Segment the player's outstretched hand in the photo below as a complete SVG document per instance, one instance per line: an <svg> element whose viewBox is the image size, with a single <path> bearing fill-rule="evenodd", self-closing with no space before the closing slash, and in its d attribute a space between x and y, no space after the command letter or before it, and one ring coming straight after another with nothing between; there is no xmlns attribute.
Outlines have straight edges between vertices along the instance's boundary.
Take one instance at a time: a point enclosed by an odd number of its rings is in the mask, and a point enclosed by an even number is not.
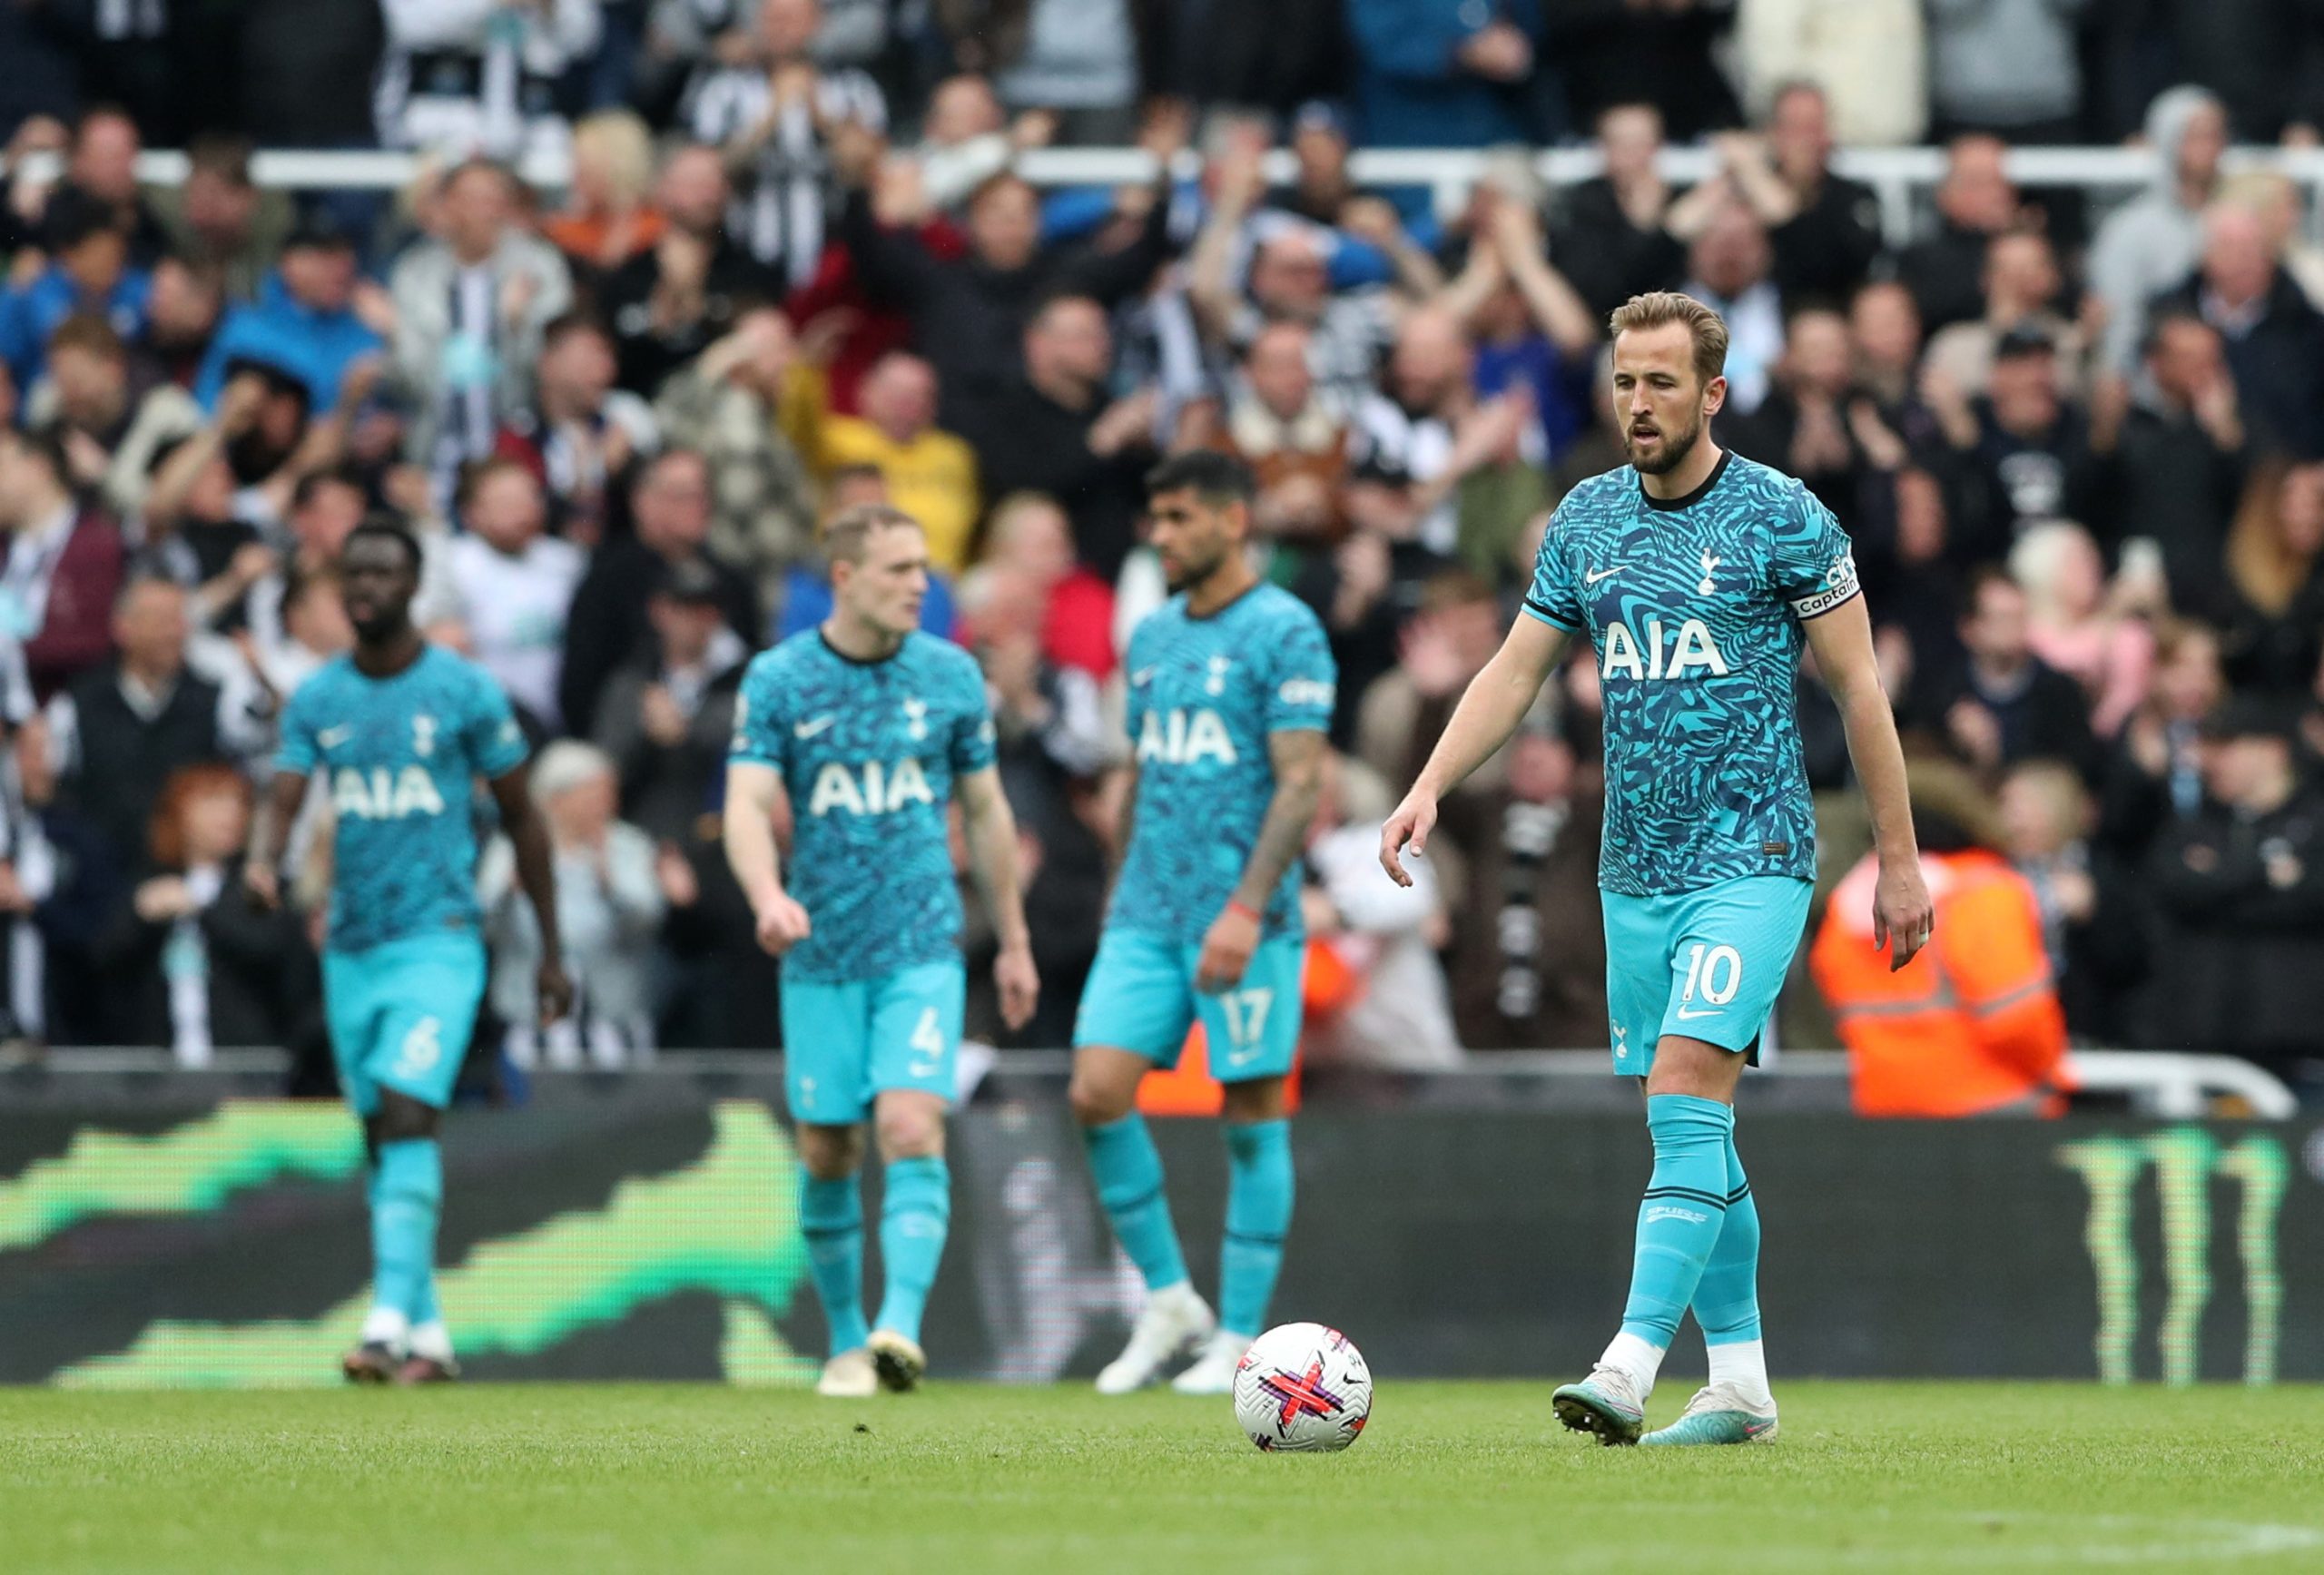
<svg viewBox="0 0 2324 1575"><path fill-rule="evenodd" d="M994 975L1003 1022L1012 1030L1023 1028L1031 1019L1038 1003L1039 985L1037 969L1029 947L1003 948L995 958Z"/></svg>
<svg viewBox="0 0 2324 1575"><path fill-rule="evenodd" d="M545 960L537 971L537 993L539 1024L543 1029L569 1016L573 1009L574 989L559 960Z"/></svg>
<svg viewBox="0 0 2324 1575"><path fill-rule="evenodd" d="M1238 901L1223 910L1206 933L1198 957L1196 981L1196 989L1206 993L1221 992L1240 984L1260 938L1260 918Z"/></svg>
<svg viewBox="0 0 2324 1575"><path fill-rule="evenodd" d="M1401 854L1407 847L1415 855L1424 854L1426 841L1437 820L1437 808L1434 799L1417 791L1407 796L1383 825L1379 858L1384 870L1399 886L1412 887L1413 877L1403 866Z"/></svg>
<svg viewBox="0 0 2324 1575"><path fill-rule="evenodd" d="M1876 890L1873 920L1876 950L1885 944L1890 949L1892 973L1904 968L1927 944L1934 931L1934 910L1916 856L1895 864L1882 863Z"/></svg>
<svg viewBox="0 0 2324 1575"><path fill-rule="evenodd" d="M279 908L281 898L278 871L271 865L253 859L244 864L244 885L253 903L264 911L272 911Z"/></svg>
<svg viewBox="0 0 2324 1575"><path fill-rule="evenodd" d="M804 907L786 895L777 894L758 911L755 926L758 943L770 955L779 957L811 934L812 923Z"/></svg>

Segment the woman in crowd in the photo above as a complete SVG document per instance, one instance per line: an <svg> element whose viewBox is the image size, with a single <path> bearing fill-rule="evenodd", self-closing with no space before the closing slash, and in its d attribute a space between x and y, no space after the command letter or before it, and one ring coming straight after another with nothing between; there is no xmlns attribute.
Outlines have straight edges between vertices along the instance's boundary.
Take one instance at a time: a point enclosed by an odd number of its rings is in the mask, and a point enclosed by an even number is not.
<svg viewBox="0 0 2324 1575"><path fill-rule="evenodd" d="M222 763L181 768L165 783L151 822L148 867L100 944L100 964L113 982L110 993L114 1036L123 1044L167 1047L182 1067L206 1067L217 1047L275 1046L290 1042L317 1001L313 958L294 914L257 907L247 894L241 871L251 806L251 788L239 772Z"/></svg>
<svg viewBox="0 0 2324 1575"><path fill-rule="evenodd" d="M601 281L656 244L665 221L647 201L655 169L652 135L643 120L627 110L611 110L590 115L576 127L572 141L571 186L566 208L543 224L543 233L566 255L577 282Z"/></svg>
<svg viewBox="0 0 2324 1575"><path fill-rule="evenodd" d="M2261 465L2255 473L2227 539L2226 566L2237 608L2225 638L2226 671L2234 685L2286 696L2298 693L2315 672L2324 647L2324 464L2278 461Z"/></svg>
<svg viewBox="0 0 2324 1575"><path fill-rule="evenodd" d="M2043 663L2078 680L2091 702L2091 729L2100 739L2112 737L2145 699L2153 670L2153 634L2142 614L2136 576L2120 576L2110 587L2097 545L2083 526L2054 520L2027 529L2010 554L2010 569L2027 595L2030 619L2029 644Z"/></svg>

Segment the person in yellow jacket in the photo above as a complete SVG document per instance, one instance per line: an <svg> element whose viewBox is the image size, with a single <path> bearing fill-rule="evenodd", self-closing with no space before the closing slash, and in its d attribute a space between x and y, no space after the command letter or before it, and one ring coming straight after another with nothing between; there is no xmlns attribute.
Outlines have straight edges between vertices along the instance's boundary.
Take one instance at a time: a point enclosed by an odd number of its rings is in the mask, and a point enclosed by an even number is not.
<svg viewBox="0 0 2324 1575"><path fill-rule="evenodd" d="M1877 865L1869 855L1843 878L1828 903L1807 961L1851 1057L1853 1107L1866 1116L1950 1117L1993 1114L2062 1114L2068 1083L2065 1025L2043 936L2037 901L2030 883L1971 830L1992 816L1954 768L1916 763L1913 769L1914 813L1921 836L1923 866L1936 915L1934 939L1909 964L1895 971L1872 940L1870 896Z"/></svg>
<svg viewBox="0 0 2324 1575"><path fill-rule="evenodd" d="M881 358L865 375L859 394L861 415L827 414L822 420L812 457L819 473L825 477L852 465L878 468L887 484L889 500L922 524L934 566L955 576L967 566L973 530L980 513L980 485L975 453L962 438L935 428L938 386L933 368L918 357L899 351Z"/></svg>

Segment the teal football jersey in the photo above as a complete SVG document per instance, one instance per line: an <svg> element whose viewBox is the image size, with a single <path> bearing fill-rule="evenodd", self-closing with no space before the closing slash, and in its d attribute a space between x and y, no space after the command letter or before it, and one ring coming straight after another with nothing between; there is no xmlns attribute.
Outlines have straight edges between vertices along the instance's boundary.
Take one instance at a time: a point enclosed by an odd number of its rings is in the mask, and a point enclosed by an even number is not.
<svg viewBox="0 0 2324 1575"><path fill-rule="evenodd" d="M303 776L324 772L334 810L334 875L328 942L334 950L359 951L392 940L478 925L476 778L503 776L527 758L527 742L497 683L485 670L440 647L428 646L409 668L389 678L369 678L346 656L336 658L300 685L284 710L275 768Z"/></svg>
<svg viewBox="0 0 2324 1575"><path fill-rule="evenodd" d="M753 660L742 686L731 759L772 766L781 773L792 803L794 830L785 888L809 912L812 933L785 957L785 976L830 983L865 979L957 955L961 912L948 834L947 808L956 777L991 765L995 758L994 731L982 675L973 657L943 639L914 632L889 659L868 663L844 656L815 628L793 636Z"/></svg>
<svg viewBox="0 0 2324 1575"><path fill-rule="evenodd" d="M1328 729L1335 697L1336 672L1323 627L1307 605L1279 587L1262 583L1206 618L1190 615L1181 595L1147 617L1134 631L1128 653L1128 733L1138 767L1130 842L1109 912L1108 923L1186 942L1197 942L1235 893L1277 785L1268 747L1270 735L1280 731ZM1302 936L1296 861L1265 906L1264 928L1268 936Z"/></svg>
<svg viewBox="0 0 2324 1575"><path fill-rule="evenodd" d="M1849 539L1830 513L1796 478L1728 453L1703 487L1683 499L1653 500L1629 467L1583 481L1561 503L1541 546L1525 612L1566 631L1587 634L1597 655L1604 703L1605 812L1599 879L1605 891L1640 896L1689 891L1733 877L1776 874L1815 878L1815 826L1796 715L1795 681L1804 645L1803 625L1860 594Z"/></svg>

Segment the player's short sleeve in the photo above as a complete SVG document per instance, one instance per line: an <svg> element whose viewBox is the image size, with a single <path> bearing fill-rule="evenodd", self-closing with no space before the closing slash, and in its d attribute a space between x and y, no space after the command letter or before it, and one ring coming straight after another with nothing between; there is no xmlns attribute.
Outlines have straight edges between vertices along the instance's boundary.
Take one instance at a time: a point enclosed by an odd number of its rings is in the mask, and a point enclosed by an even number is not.
<svg viewBox="0 0 2324 1575"><path fill-rule="evenodd" d="M1146 636L1156 615L1150 615L1133 629L1124 657L1124 670L1127 683L1124 720L1128 736L1134 741L1140 735L1148 704L1152 675L1150 655L1151 643Z"/></svg>
<svg viewBox="0 0 2324 1575"><path fill-rule="evenodd" d="M1561 533L1566 520L1566 509L1562 505L1551 520L1537 555L1534 572L1521 606L1526 614L1568 633L1579 633L1586 625L1585 615L1570 560L1561 548Z"/></svg>
<svg viewBox="0 0 2324 1575"><path fill-rule="evenodd" d="M996 729L983 677L972 660L963 655L960 660L962 696L949 738L950 766L956 776L964 775L993 766L997 757Z"/></svg>
<svg viewBox="0 0 2324 1575"><path fill-rule="evenodd" d="M316 694L320 684L320 674L315 674L295 690L281 713L273 765L276 772L301 776L311 775L320 763L320 747L315 736Z"/></svg>
<svg viewBox="0 0 2324 1575"><path fill-rule="evenodd" d="M1303 604L1285 620L1275 643L1265 704L1266 731L1328 730L1336 700L1336 668L1322 625Z"/></svg>
<svg viewBox="0 0 2324 1575"><path fill-rule="evenodd" d="M479 671L474 676L465 733L468 752L478 772L487 779L497 779L522 765L530 753L529 746L504 690L496 680Z"/></svg>
<svg viewBox="0 0 2324 1575"><path fill-rule="evenodd" d="M1771 588L1803 622L1830 611L1857 596L1861 589L1849 537L1830 511L1803 486L1795 485L1793 498L1776 523L1769 566Z"/></svg>
<svg viewBox="0 0 2324 1575"><path fill-rule="evenodd" d="M763 764L783 772L788 765L787 740L776 705L778 684L764 657L753 661L737 694L734 731L729 752L730 762Z"/></svg>

